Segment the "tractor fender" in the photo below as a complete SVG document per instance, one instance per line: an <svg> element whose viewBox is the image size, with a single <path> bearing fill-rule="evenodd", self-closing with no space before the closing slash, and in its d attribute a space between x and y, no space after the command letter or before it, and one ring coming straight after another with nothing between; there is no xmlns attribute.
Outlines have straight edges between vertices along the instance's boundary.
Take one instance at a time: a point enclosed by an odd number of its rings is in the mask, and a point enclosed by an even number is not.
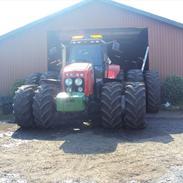
<svg viewBox="0 0 183 183"><path fill-rule="evenodd" d="M112 79L116 79L120 71L120 65L114 64L112 64L108 66L108 68L105 73L105 78Z"/></svg>

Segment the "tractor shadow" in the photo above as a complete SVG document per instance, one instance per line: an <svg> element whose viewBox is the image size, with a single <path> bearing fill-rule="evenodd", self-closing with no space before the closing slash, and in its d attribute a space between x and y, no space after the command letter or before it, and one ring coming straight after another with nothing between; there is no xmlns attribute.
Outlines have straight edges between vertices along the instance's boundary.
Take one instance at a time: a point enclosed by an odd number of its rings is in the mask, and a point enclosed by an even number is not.
<svg viewBox="0 0 183 183"><path fill-rule="evenodd" d="M183 133L183 121L180 119L169 120L167 119L147 119L147 127L142 130L131 130L127 129L111 130L107 130L99 127L95 127L80 125L74 121L71 124L58 127L56 129L44 130L33 129L31 130L26 130L19 128L13 133L12 138L16 139L27 140L33 140L58 141L62 141L61 145L58 148L66 153L79 154L91 154L110 153L115 151L118 144L127 143L139 143L150 142L150 141L167 144L174 140L171 134L178 134Z"/></svg>

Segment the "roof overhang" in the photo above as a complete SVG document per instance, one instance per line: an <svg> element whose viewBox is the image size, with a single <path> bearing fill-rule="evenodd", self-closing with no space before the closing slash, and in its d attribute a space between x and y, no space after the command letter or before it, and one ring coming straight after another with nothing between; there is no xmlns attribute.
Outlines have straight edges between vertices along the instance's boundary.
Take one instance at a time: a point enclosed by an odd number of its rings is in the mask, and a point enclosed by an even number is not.
<svg viewBox="0 0 183 183"><path fill-rule="evenodd" d="M0 42L6 39L16 35L32 28L36 26L46 22L59 16L63 16L70 12L75 10L79 8L89 4L90 3L102 3L110 5L114 7L122 9L138 14L160 22L162 22L175 27L178 28L183 29L183 24L177 22L172 20L149 13L132 7L126 5L110 0L84 0L79 3L63 10L46 17L33 22L8 33L1 36L0 37Z"/></svg>

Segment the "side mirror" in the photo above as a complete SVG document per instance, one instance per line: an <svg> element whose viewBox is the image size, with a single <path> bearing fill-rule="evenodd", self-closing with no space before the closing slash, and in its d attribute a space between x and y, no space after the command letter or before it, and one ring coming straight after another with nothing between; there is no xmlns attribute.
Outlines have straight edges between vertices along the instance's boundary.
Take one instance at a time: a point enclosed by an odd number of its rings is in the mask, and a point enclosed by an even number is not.
<svg viewBox="0 0 183 183"><path fill-rule="evenodd" d="M108 57L106 61L106 62L109 66L112 62L109 57Z"/></svg>

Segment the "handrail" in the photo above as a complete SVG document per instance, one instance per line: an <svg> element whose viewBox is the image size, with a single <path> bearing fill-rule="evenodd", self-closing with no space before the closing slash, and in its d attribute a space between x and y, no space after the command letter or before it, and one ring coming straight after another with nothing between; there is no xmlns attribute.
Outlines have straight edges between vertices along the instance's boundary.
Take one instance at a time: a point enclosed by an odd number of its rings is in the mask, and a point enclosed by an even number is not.
<svg viewBox="0 0 183 183"><path fill-rule="evenodd" d="M145 66L147 61L147 57L149 52L149 46L147 46L145 54L143 61L143 62L142 66L141 71L144 71Z"/></svg>

